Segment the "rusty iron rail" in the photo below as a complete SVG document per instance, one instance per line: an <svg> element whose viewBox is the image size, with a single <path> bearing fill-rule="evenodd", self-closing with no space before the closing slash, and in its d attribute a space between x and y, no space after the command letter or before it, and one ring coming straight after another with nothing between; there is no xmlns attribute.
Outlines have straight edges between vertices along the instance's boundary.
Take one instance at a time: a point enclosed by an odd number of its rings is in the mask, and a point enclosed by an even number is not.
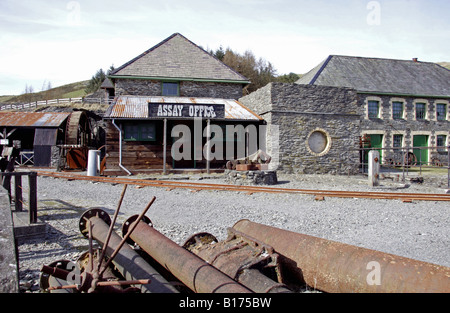
<svg viewBox="0 0 450 313"><path fill-rule="evenodd" d="M152 180L127 178L107 177L98 176L94 177L76 174L66 173L59 173L44 171L39 171L37 175L42 176L67 179L93 181L97 182L123 184L154 187L167 188L178 188L196 190L209 190L232 191L252 193L279 193L306 194L325 197L352 198L380 199L409 201L413 200L424 201L450 201L450 194L405 193L381 192L368 192L346 191L324 190L316 190L298 189L271 187L253 186L244 186L223 184L201 183L172 181Z"/></svg>
<svg viewBox="0 0 450 313"><path fill-rule="evenodd" d="M190 289L197 293L251 293L252 291L237 282L200 258L177 244L166 237L142 220L138 220L138 216L132 216L124 223L122 233L127 235L129 225L135 225L135 230L131 233L130 238L135 242L150 256L176 277Z"/></svg>
<svg viewBox="0 0 450 313"><path fill-rule="evenodd" d="M273 247L276 252L291 260L291 269L311 287L327 292L360 293L450 293L450 268L381 252L358 247L276 228L252 222L248 220L240 220L232 228L253 237Z"/></svg>

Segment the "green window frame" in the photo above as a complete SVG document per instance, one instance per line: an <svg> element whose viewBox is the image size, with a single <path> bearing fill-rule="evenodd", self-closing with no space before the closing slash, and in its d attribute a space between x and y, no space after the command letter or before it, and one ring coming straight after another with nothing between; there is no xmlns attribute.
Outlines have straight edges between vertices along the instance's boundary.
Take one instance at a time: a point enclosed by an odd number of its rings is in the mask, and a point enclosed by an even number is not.
<svg viewBox="0 0 450 313"><path fill-rule="evenodd" d="M379 116L379 101L368 101L368 117L371 118L378 118Z"/></svg>
<svg viewBox="0 0 450 313"><path fill-rule="evenodd" d="M443 103L438 103L436 106L436 117L438 121L445 121L447 118L447 105Z"/></svg>
<svg viewBox="0 0 450 313"><path fill-rule="evenodd" d="M392 105L393 119L402 119L404 114L404 107L403 102L393 102Z"/></svg>
<svg viewBox="0 0 450 313"><path fill-rule="evenodd" d="M426 104L424 103L416 103L416 120L424 120L426 117Z"/></svg>
<svg viewBox="0 0 450 313"><path fill-rule="evenodd" d="M151 142L156 141L156 127L155 123L146 123L142 122L140 123L127 123L123 125L124 137L124 141L147 141Z"/></svg>
<svg viewBox="0 0 450 313"><path fill-rule="evenodd" d="M162 87L161 85L162 91L162 96L179 96L179 83L177 82L162 82Z"/></svg>

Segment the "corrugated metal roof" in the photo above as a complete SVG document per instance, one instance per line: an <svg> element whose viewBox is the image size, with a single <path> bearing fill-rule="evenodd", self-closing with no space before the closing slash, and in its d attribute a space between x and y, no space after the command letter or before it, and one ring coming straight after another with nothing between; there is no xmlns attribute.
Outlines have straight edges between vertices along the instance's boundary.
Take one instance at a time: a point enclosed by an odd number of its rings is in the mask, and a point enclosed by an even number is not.
<svg viewBox="0 0 450 313"><path fill-rule="evenodd" d="M253 112L238 101L231 99L205 98L181 97L145 96L119 96L111 106L104 116L107 118L121 118L144 119L149 119L148 103L159 104L167 103L174 104L191 104L214 105L225 105L225 119L238 120L264 120L260 116Z"/></svg>
<svg viewBox="0 0 450 313"><path fill-rule="evenodd" d="M61 125L68 117L72 113L59 113L37 112L0 112L0 126L7 127L57 127Z"/></svg>

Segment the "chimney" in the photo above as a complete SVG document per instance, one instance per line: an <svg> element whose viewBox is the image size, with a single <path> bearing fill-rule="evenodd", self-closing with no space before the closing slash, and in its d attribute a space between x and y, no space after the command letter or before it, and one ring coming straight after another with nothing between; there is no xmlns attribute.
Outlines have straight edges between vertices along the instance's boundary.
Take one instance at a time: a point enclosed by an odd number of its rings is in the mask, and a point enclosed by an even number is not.
<svg viewBox="0 0 450 313"><path fill-rule="evenodd" d="M412 59L414 63L415 61L417 63L418 62L418 58L414 58Z"/></svg>

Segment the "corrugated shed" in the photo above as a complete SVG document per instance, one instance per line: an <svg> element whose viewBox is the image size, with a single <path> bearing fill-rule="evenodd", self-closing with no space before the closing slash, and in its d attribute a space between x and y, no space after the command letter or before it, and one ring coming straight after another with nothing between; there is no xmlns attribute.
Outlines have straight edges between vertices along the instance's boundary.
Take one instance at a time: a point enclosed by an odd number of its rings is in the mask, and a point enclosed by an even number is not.
<svg viewBox="0 0 450 313"><path fill-rule="evenodd" d="M0 112L0 126L7 127L58 127L68 118L71 113L55 113L33 112Z"/></svg>
<svg viewBox="0 0 450 313"><path fill-rule="evenodd" d="M250 110L237 100L229 99L208 98L176 97L169 97L155 96L151 97L139 96L119 96L105 114L105 118L142 119L149 119L148 105L149 103L158 104L170 103L171 104L184 104L221 105L225 105L225 119L236 120L254 120L252 121L264 120L260 116Z"/></svg>

